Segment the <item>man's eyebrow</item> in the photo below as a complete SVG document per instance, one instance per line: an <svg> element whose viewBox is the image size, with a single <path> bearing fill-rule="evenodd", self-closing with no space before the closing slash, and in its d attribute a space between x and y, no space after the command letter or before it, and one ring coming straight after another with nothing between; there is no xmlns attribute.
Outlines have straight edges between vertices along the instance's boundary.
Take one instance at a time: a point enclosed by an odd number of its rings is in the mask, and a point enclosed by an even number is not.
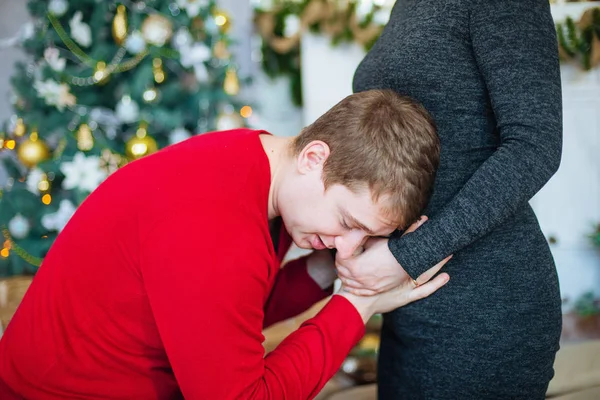
<svg viewBox="0 0 600 400"><path fill-rule="evenodd" d="M351 215L344 209L343 208L339 208L340 212L342 215L344 219L348 220L349 223L363 230L369 234L371 235L375 235L375 232L371 229L359 221Z"/></svg>

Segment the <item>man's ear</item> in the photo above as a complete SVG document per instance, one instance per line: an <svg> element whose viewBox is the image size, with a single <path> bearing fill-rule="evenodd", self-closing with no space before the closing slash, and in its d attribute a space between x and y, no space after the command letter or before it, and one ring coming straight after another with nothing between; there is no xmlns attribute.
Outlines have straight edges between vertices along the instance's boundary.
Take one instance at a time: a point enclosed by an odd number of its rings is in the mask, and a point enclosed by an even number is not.
<svg viewBox="0 0 600 400"><path fill-rule="evenodd" d="M315 140L306 145L297 158L297 168L299 173L304 174L317 170L322 170L325 162L330 154L330 147L324 142L319 140Z"/></svg>

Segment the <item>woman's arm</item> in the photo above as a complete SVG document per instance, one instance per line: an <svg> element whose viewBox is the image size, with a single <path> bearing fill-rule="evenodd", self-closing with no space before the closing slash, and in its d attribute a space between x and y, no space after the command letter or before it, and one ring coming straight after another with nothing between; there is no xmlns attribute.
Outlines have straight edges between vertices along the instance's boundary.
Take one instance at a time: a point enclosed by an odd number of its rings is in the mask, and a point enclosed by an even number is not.
<svg viewBox="0 0 600 400"><path fill-rule="evenodd" d="M475 241L503 222L528 201L546 183L559 167L562 143L562 106L560 72L555 29L547 0L479 0L470 2L470 35L475 59L486 85L501 141L500 147L475 173L457 195L437 214L415 232L389 241L389 248L400 264L412 277L416 277L436 262Z"/></svg>

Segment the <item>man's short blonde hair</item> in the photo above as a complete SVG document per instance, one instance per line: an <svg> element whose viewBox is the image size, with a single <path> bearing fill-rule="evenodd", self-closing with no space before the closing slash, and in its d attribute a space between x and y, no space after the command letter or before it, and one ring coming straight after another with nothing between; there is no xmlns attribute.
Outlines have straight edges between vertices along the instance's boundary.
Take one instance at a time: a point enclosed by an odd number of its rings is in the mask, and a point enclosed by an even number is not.
<svg viewBox="0 0 600 400"><path fill-rule="evenodd" d="M389 90L369 90L351 95L342 100L313 123L302 130L291 146L296 156L312 141L319 140L327 143L330 148L330 154L324 165L323 180L326 189L335 184L340 184L355 192L369 187L375 202L381 199L387 216L402 230L419 218L430 197L439 163L440 145L434 121L422 105L412 99Z"/></svg>

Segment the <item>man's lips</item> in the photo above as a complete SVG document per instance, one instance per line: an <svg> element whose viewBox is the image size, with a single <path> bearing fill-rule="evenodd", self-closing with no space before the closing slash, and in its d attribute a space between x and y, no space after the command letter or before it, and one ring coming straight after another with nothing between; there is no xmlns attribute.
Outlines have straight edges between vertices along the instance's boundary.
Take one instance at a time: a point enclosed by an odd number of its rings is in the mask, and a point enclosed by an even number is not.
<svg viewBox="0 0 600 400"><path fill-rule="evenodd" d="M315 249L319 250L326 249L327 247L322 241L318 235L314 235L314 237L311 242L312 247Z"/></svg>

